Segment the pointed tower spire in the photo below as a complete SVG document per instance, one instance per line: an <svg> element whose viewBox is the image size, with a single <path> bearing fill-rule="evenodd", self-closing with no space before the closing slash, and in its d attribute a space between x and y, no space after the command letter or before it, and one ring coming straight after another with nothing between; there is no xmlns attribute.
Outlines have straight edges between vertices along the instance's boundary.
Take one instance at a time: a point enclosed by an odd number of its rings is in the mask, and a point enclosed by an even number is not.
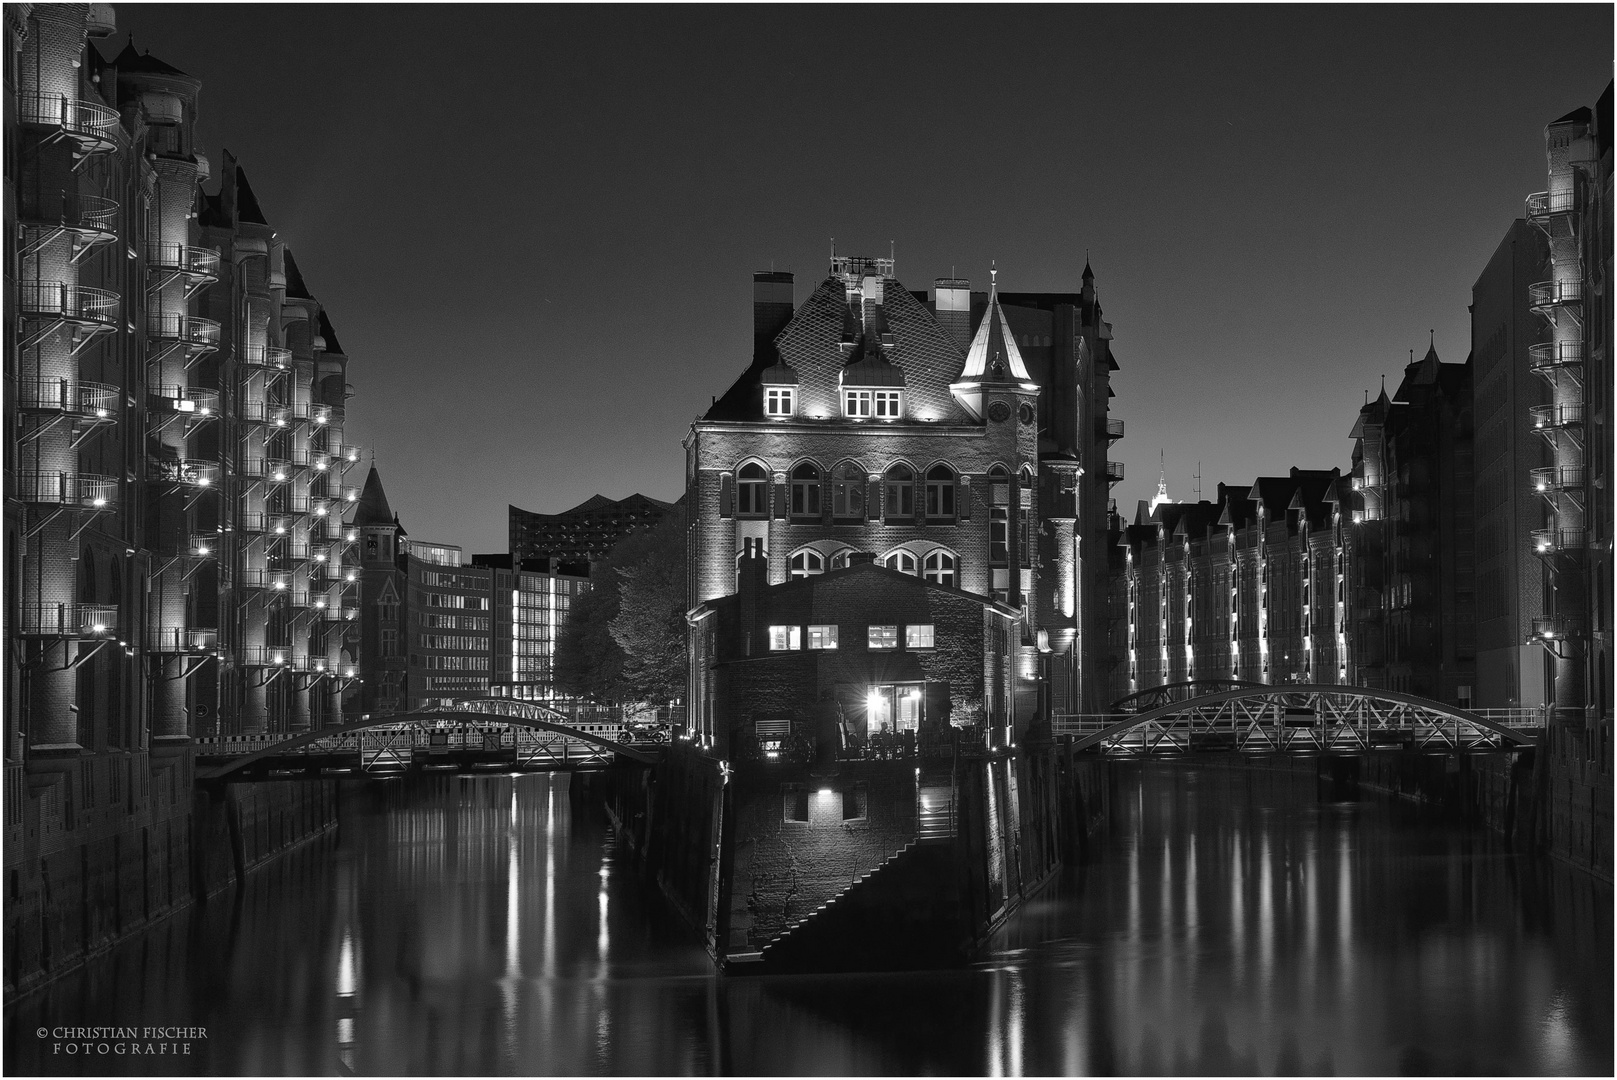
<svg viewBox="0 0 1617 1080"><path fill-rule="evenodd" d="M1159 474L1159 483L1156 495L1150 501L1149 506L1151 511L1155 510L1158 505L1170 501L1167 489L1165 467L1165 451L1159 450L1160 469Z"/></svg>
<svg viewBox="0 0 1617 1080"><path fill-rule="evenodd" d="M968 350L966 362L960 377L961 381L986 379L1001 380L1030 381L1030 377L997 296L997 264L991 267L991 283L988 307Z"/></svg>

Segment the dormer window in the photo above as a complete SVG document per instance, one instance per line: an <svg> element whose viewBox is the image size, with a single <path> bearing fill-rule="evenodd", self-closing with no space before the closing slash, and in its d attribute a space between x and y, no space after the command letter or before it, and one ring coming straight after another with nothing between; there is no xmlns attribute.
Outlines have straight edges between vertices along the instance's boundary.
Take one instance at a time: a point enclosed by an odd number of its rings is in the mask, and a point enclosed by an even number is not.
<svg viewBox="0 0 1617 1080"><path fill-rule="evenodd" d="M860 419L869 418L896 420L902 416L901 390L845 389L844 394L844 412L847 417Z"/></svg>
<svg viewBox="0 0 1617 1080"><path fill-rule="evenodd" d="M765 393L765 414L770 417L790 417L795 415L795 388L789 387L767 387Z"/></svg>

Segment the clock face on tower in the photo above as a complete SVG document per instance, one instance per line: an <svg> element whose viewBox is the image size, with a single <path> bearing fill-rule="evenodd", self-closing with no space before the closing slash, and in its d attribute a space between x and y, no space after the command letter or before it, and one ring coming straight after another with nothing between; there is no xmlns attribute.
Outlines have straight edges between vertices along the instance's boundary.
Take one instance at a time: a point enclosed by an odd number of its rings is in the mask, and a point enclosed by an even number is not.
<svg viewBox="0 0 1617 1080"><path fill-rule="evenodd" d="M988 408L988 415L990 419L996 422L1004 422L1010 415L1010 407L1005 401L993 401Z"/></svg>
<svg viewBox="0 0 1617 1080"><path fill-rule="evenodd" d="M1032 405L1024 402L1019 408L1018 413L1021 424L1026 425L1030 425L1034 422L1035 416L1035 411Z"/></svg>

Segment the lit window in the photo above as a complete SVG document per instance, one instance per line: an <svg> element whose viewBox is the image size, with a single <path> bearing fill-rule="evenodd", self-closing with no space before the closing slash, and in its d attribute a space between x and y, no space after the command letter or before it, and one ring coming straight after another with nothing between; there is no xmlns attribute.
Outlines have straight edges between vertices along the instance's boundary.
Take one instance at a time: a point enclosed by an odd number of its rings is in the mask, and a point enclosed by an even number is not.
<svg viewBox="0 0 1617 1080"><path fill-rule="evenodd" d="M901 415L901 392L896 390L881 390L873 392L874 415L878 418L887 419L898 419Z"/></svg>
<svg viewBox="0 0 1617 1080"><path fill-rule="evenodd" d="M838 645L838 627L834 625L810 625L807 629L807 647L812 650L819 649L836 649Z"/></svg>
<svg viewBox="0 0 1617 1080"><path fill-rule="evenodd" d="M955 514L955 476L948 466L938 465L929 470L926 479L926 515L930 518L952 518Z"/></svg>
<svg viewBox="0 0 1617 1080"><path fill-rule="evenodd" d="M897 625L868 625L868 648L873 649L892 649L897 647Z"/></svg>
<svg viewBox="0 0 1617 1080"><path fill-rule="evenodd" d="M905 640L906 648L915 649L934 648L934 624L920 624L918 625L905 625Z"/></svg>
<svg viewBox="0 0 1617 1080"><path fill-rule="evenodd" d="M766 415L774 417L789 417L795 414L795 389L787 387L768 387L765 393L765 409Z"/></svg>
<svg viewBox="0 0 1617 1080"><path fill-rule="evenodd" d="M909 551L900 550L889 554L883 561L884 566L908 574L913 575L917 573L917 562L915 556Z"/></svg>
<svg viewBox="0 0 1617 1080"><path fill-rule="evenodd" d="M823 573L824 569L824 559L820 553L811 549L806 549L795 554L790 559L790 576L795 579Z"/></svg>
<svg viewBox="0 0 1617 1080"><path fill-rule="evenodd" d="M741 515L754 516L763 516L767 514L768 498L767 488L768 476L764 468L756 463L748 463L739 471L737 486L737 513Z"/></svg>
<svg viewBox="0 0 1617 1080"><path fill-rule="evenodd" d="M801 517L819 517L821 513L821 484L819 471L813 463L803 463L794 468L791 474L791 515Z"/></svg>
<svg viewBox="0 0 1617 1080"><path fill-rule="evenodd" d="M801 648L801 627L795 625L787 626L771 625L769 629L770 639L770 650L775 651L797 650Z"/></svg>
<svg viewBox="0 0 1617 1080"><path fill-rule="evenodd" d="M1009 521L1007 507L995 505L990 510L990 563L1001 567L1008 562L1008 535Z"/></svg>
<svg viewBox="0 0 1617 1080"><path fill-rule="evenodd" d="M873 395L871 390L844 390L844 412L847 417L866 418L872 416L873 402Z"/></svg>
<svg viewBox="0 0 1617 1080"><path fill-rule="evenodd" d="M957 559L951 554L941 549L930 553L925 559L923 576L928 582L953 587L957 587Z"/></svg>

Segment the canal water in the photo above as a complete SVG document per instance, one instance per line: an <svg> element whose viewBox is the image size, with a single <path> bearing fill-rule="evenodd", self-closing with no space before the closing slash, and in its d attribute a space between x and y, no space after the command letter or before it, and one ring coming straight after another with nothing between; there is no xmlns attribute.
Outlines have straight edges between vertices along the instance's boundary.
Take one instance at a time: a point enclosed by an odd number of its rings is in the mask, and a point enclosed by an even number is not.
<svg viewBox="0 0 1617 1080"><path fill-rule="evenodd" d="M1437 824L1392 801L1320 802L1311 778L1162 764L1119 776L1109 837L1090 865L1069 870L1009 921L978 965L950 973L717 979L702 952L640 887L601 815L569 801L566 776L443 778L345 793L340 835L310 844L254 874L246 890L176 917L6 1010L4 1071L16 1074L1194 1074L1611 1074L1613 1063L1612 891L1587 876L1508 853L1492 836ZM146 1057L52 1035L63 1027L205 1027L186 1054Z"/></svg>

